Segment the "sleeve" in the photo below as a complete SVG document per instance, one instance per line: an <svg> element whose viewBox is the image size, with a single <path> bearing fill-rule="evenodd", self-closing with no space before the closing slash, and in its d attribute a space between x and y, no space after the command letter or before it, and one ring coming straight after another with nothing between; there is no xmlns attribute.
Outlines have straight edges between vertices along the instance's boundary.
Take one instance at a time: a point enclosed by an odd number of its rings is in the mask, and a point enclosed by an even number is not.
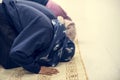
<svg viewBox="0 0 120 80"><path fill-rule="evenodd" d="M11 58L18 64L24 68L25 69L29 71L34 73L38 73L40 70L40 65L36 59L33 55L34 53L35 55L35 50L40 49L42 50L43 49L47 48L48 44L49 45L52 38L53 33L52 28L52 26L49 19L42 13L41 12L29 7L22 5L17 5L15 6L16 8L14 9L17 9L17 12L19 16L17 17L19 17L20 25L23 29L22 30L15 40L14 40L10 53ZM17 20L19 19L14 19ZM16 16L15 14L14 16ZM40 54L42 54L41 52Z"/></svg>
<svg viewBox="0 0 120 80"><path fill-rule="evenodd" d="M17 1L28 6L30 6L40 11L45 14L45 15L51 19L56 19L57 18L52 11L47 8L44 6L39 4L32 1Z"/></svg>

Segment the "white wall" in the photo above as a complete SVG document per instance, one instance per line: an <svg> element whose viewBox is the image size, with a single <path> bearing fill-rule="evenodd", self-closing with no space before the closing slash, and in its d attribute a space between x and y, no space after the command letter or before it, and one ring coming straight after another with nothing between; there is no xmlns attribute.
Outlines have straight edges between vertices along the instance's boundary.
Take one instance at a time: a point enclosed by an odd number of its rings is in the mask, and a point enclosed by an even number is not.
<svg viewBox="0 0 120 80"><path fill-rule="evenodd" d="M2 1L3 0L0 0L0 4Z"/></svg>

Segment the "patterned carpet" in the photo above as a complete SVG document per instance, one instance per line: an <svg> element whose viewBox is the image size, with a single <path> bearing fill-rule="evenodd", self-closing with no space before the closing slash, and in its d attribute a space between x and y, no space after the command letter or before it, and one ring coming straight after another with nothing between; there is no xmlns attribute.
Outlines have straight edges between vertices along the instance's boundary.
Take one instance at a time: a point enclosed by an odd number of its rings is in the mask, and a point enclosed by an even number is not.
<svg viewBox="0 0 120 80"><path fill-rule="evenodd" d="M0 80L88 80L85 69L81 56L79 49L78 40L75 40L76 46L76 53L73 59L69 62L65 63L61 63L56 67L59 71L60 73L56 75L49 76L38 74L32 74L26 71L22 68L18 68L7 70L6 70L1 67L0 68Z"/></svg>

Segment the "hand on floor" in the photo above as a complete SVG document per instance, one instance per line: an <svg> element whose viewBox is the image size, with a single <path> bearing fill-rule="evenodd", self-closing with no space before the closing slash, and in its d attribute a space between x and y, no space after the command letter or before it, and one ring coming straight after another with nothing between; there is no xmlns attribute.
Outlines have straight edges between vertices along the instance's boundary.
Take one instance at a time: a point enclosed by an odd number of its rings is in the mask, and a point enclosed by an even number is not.
<svg viewBox="0 0 120 80"><path fill-rule="evenodd" d="M57 69L50 67L41 66L41 69L39 73L45 75L50 75L59 73L59 71Z"/></svg>

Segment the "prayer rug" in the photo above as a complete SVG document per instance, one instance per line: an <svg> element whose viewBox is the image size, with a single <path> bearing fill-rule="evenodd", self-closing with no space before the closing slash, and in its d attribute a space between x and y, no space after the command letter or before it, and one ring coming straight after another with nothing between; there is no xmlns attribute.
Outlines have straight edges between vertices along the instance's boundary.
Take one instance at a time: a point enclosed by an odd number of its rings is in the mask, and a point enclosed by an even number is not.
<svg viewBox="0 0 120 80"><path fill-rule="evenodd" d="M79 44L77 38L75 41L76 47L75 54L73 58L70 62L65 62L61 63L56 67L55 68L59 70L60 73L59 73L55 75L50 76L38 74L33 74L28 72L22 68L20 67L21 68L7 69L7 70L2 68L1 66L0 69L0 80L88 80L86 72L83 61L82 62L82 57L81 57Z"/></svg>

